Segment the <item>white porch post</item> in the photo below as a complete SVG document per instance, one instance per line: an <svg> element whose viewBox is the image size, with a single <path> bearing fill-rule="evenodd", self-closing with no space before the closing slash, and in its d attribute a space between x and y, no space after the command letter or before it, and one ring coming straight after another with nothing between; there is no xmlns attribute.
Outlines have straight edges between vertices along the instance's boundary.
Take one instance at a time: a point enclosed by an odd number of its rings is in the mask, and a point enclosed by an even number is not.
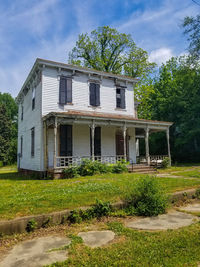
<svg viewBox="0 0 200 267"><path fill-rule="evenodd" d="M150 165L150 161L149 148L149 128L148 126L145 130L145 141L146 155L146 160L148 165Z"/></svg>
<svg viewBox="0 0 200 267"><path fill-rule="evenodd" d="M56 168L57 162L56 158L57 154L57 117L55 117L54 132L54 170Z"/></svg>
<svg viewBox="0 0 200 267"><path fill-rule="evenodd" d="M91 148L92 154L92 161L96 160L95 159L94 150L94 143L95 129L95 122L93 119L91 127L91 142L92 150Z"/></svg>
<svg viewBox="0 0 200 267"><path fill-rule="evenodd" d="M169 163L171 167L171 157L170 148L169 135L169 126L166 131L167 143L168 151Z"/></svg>
<svg viewBox="0 0 200 267"><path fill-rule="evenodd" d="M125 162L127 160L126 149L126 140L127 128L125 124L124 124L123 128L123 132L124 146L124 156Z"/></svg>

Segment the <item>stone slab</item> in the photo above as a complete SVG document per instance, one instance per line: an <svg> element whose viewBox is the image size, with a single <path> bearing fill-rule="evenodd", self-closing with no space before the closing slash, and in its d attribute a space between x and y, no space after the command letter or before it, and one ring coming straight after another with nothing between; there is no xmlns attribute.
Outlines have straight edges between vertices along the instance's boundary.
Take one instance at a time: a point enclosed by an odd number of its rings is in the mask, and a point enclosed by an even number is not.
<svg viewBox="0 0 200 267"><path fill-rule="evenodd" d="M185 211L190 212L199 212L200 214L200 203L193 203L195 204L190 204L184 207L182 207L179 209Z"/></svg>
<svg viewBox="0 0 200 267"><path fill-rule="evenodd" d="M181 227L187 226L199 220L197 217L190 214L188 214L181 212L174 211L167 214L163 214L155 217L150 217L138 219L126 223L126 226L130 228L145 230L162 230L173 229L177 229Z"/></svg>
<svg viewBox="0 0 200 267"><path fill-rule="evenodd" d="M23 242L15 246L3 260L0 264L0 267L23 267L21 266L28 267L40 267L45 265L54 263L58 261L65 261L67 258L67 250L56 250L50 251L53 249L58 249L62 247L71 243L70 239L66 238L59 237L53 236L43 237Z"/></svg>
<svg viewBox="0 0 200 267"><path fill-rule="evenodd" d="M102 246L113 240L115 236L115 233L111 231L107 230L103 231L95 231L81 232L77 235L80 236L83 240L83 241L86 245L91 247L93 248Z"/></svg>

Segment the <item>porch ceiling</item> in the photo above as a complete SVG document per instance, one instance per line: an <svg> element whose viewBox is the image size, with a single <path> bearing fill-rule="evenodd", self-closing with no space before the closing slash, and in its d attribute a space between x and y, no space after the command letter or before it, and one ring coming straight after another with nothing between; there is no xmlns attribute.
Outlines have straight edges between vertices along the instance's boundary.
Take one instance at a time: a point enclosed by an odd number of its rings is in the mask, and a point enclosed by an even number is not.
<svg viewBox="0 0 200 267"><path fill-rule="evenodd" d="M52 119L56 117L62 121L65 121L71 123L90 123L90 122L95 120L95 123L100 124L113 125L122 125L126 124L127 127L143 128L147 128L148 127L152 129L154 131L164 130L170 127L173 123L171 122L157 121L141 119L138 119L132 116L128 115L123 115L108 113L92 112L78 111L70 110L66 112L52 112L43 117L44 122L46 120Z"/></svg>

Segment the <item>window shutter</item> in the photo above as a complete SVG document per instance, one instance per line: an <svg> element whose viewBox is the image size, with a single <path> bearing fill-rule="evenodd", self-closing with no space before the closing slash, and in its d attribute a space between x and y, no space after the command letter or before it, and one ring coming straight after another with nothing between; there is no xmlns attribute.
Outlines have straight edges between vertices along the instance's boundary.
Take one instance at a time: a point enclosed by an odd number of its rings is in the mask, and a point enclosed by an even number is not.
<svg viewBox="0 0 200 267"><path fill-rule="evenodd" d="M91 106L95 106L96 105L95 94L96 87L95 83L90 83L90 104Z"/></svg>
<svg viewBox="0 0 200 267"><path fill-rule="evenodd" d="M100 84L96 84L96 106L100 106Z"/></svg>
<svg viewBox="0 0 200 267"><path fill-rule="evenodd" d="M34 152L35 144L35 128L32 128L31 131L31 156L33 157L35 153L34 154L35 150Z"/></svg>
<svg viewBox="0 0 200 267"><path fill-rule="evenodd" d="M95 127L95 132L94 147L94 152L95 156L101 156L101 127Z"/></svg>
<svg viewBox="0 0 200 267"><path fill-rule="evenodd" d="M72 156L72 125L61 125L60 128L60 155L63 156Z"/></svg>
<svg viewBox="0 0 200 267"><path fill-rule="evenodd" d="M125 99L125 89L120 89L121 103L121 108L124 109L126 108Z"/></svg>
<svg viewBox="0 0 200 267"><path fill-rule="evenodd" d="M66 104L66 78L65 78L61 76L60 79L59 95L59 103L62 105Z"/></svg>
<svg viewBox="0 0 200 267"><path fill-rule="evenodd" d="M67 156L72 156L72 125L67 125L67 149L66 147L67 152Z"/></svg>
<svg viewBox="0 0 200 267"><path fill-rule="evenodd" d="M68 79L66 80L67 86L67 90L66 99L66 103L72 103L72 79Z"/></svg>

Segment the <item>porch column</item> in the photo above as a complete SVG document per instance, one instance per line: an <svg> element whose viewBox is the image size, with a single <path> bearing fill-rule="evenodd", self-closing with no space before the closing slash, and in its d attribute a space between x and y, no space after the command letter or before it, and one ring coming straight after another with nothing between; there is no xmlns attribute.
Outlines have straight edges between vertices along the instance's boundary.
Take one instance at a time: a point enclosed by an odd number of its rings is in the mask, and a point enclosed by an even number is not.
<svg viewBox="0 0 200 267"><path fill-rule="evenodd" d="M124 146L124 156L125 162L127 160L126 151L126 140L127 128L125 124L123 128L123 132Z"/></svg>
<svg viewBox="0 0 200 267"><path fill-rule="evenodd" d="M169 126L166 131L167 143L168 151L169 163L171 167L171 157L170 148L169 135Z"/></svg>
<svg viewBox="0 0 200 267"><path fill-rule="evenodd" d="M95 159L94 150L94 143L95 129L95 122L93 119L91 127L91 146L92 150L91 148L92 154L92 161L96 160Z"/></svg>
<svg viewBox="0 0 200 267"><path fill-rule="evenodd" d="M148 165L150 165L150 161L149 150L149 128L148 126L145 130L145 141L146 155L146 161Z"/></svg>
<svg viewBox="0 0 200 267"><path fill-rule="evenodd" d="M56 168L57 162L56 158L57 154L57 117L55 117L54 132L54 170Z"/></svg>
<svg viewBox="0 0 200 267"><path fill-rule="evenodd" d="M48 130L47 126L47 122L45 120L43 124L44 128L43 126L44 141L44 169L47 170L48 168L48 151L47 149L48 145L47 141L48 143L47 138L47 128Z"/></svg>

